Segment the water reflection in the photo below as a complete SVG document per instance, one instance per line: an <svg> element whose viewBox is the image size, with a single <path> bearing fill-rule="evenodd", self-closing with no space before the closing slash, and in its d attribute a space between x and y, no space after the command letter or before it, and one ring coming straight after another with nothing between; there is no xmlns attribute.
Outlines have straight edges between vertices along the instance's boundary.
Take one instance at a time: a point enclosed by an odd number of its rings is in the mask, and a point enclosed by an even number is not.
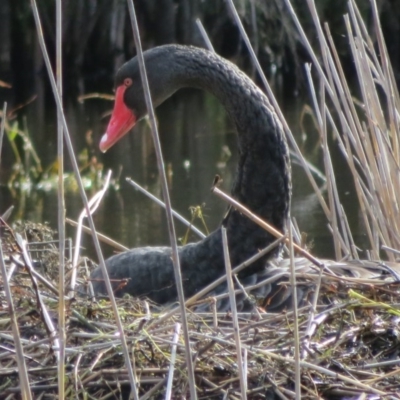
<svg viewBox="0 0 400 400"><path fill-rule="evenodd" d="M189 206L204 205L204 216L210 231L218 225L226 208L225 204L209 192L216 172L223 177L223 189L229 191L236 166L237 156L236 135L224 111L216 99L202 92L186 90L180 92L157 109L157 114L165 164L167 169L173 207L180 213L190 219ZM101 232L129 247L159 244L169 244L164 213L158 206L136 191L124 179L129 176L157 196L161 196L155 157L147 121L140 122L134 130L104 155L97 150L97 145L108 119L101 119L101 115L111 107L111 103L95 101L84 106L68 105L66 109L67 118L77 152L83 148L85 132L93 129L94 154L108 168L113 170L114 179L119 175L120 191L110 190L95 215L96 228ZM306 177L299 167L293 164L294 195L292 205L292 211L302 231L307 232L308 238L314 242L314 253L320 256L333 256L332 245L326 219ZM17 207L11 219L27 219L37 222L47 221L52 227L57 228L57 196L55 192L33 192L13 198L9 190L2 185L0 192L1 213L12 203ZM44 162L50 162L56 155L56 131L53 117L46 123L36 121L33 113L28 113L28 126L44 126L46 133L46 144L37 148ZM78 193L68 193L66 197L67 216L76 220L82 208ZM292 120L292 126L297 126L298 114L295 105L291 107L286 104L285 114ZM85 237L84 244L87 256L94 254L90 237ZM348 191L351 187L347 175L337 180ZM177 235L183 237L187 229L177 222ZM353 213L352 226L358 226L357 213ZM113 250L104 244L105 255L110 255ZM69 227L69 234L73 236L73 231ZM31 129L35 139L35 128ZM43 132L38 137L43 138Z"/></svg>

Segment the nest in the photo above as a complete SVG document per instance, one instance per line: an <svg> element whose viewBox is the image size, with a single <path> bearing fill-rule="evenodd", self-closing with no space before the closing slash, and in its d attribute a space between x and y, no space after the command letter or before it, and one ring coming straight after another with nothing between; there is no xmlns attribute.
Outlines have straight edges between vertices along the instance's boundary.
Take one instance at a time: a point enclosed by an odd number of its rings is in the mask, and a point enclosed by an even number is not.
<svg viewBox="0 0 400 400"><path fill-rule="evenodd" d="M299 358L302 398L348 399L385 397L399 398L400 386L399 283L392 277L381 278L374 283L368 280L337 279L326 273L312 277L299 274L297 283L312 288L298 312L300 353ZM58 247L52 240L53 232L44 225L25 224L18 227L23 237L37 244L29 247L35 273L27 266L14 232L8 227L2 229L2 249L21 343L31 391L34 398L54 398L58 396L58 294ZM65 380L66 398L129 398L130 385L118 331L115 326L112 308L108 300L91 300L77 297L66 302ZM171 308L161 309L146 301L125 297L117 301L140 397L151 399L165 398L168 382L172 383L172 399L189 398L189 387L182 334L176 334L180 325L179 311L171 312ZM295 341L294 312L290 309L274 314L256 305L251 313L239 313L239 331L248 399L294 398L295 382ZM194 364L195 382L199 399L242 399L235 337L231 313L197 313L188 308L189 335ZM0 399L21 398L21 388L14 336L12 326L13 320L6 297L3 277L0 281ZM318 280L318 301L313 305ZM54 323L55 331L49 329L49 319ZM81 267L81 276L84 280L86 267Z"/></svg>

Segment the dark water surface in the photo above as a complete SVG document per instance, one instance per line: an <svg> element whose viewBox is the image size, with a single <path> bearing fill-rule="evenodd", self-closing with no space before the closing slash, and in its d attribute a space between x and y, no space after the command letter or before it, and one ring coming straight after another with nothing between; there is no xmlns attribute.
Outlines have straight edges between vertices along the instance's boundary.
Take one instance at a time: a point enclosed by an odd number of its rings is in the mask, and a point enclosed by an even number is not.
<svg viewBox="0 0 400 400"><path fill-rule="evenodd" d="M236 134L220 104L211 96L199 91L184 90L177 94L156 110L165 163L168 174L172 204L175 210L190 220L189 206L203 205L204 218L210 231L218 225L227 207L223 202L209 192L216 173L224 177L223 189L229 192L236 166L237 155ZM164 211L157 205L124 181L129 176L160 198L161 192L149 126L146 121L141 121L135 129L105 154L99 153L98 143L109 119L104 113L111 110L112 103L102 100L91 100L82 105L71 101L65 108L69 127L77 154L85 147L85 133L89 130L93 131L92 155L104 164L105 168L113 170L113 178L119 177L120 190L110 189L95 215L95 222L98 230L129 247L162 244L169 244ZM301 231L306 232L309 240L314 242L313 252L320 257L333 257L332 241L323 212L307 178L300 167L293 162L293 190L292 215L296 218ZM26 219L36 222L48 222L52 228L57 229L57 192L51 191L35 190L23 193L13 193L6 187L3 174L0 190L0 214L12 204L16 206L11 220ZM37 105L33 103L25 109L27 128L44 166L50 165L56 156L56 134L54 108L50 105L43 114L37 111ZM362 232L359 227L357 204L352 187L351 177L345 168L340 154L333 150L332 157L337 168L337 181L343 202L348 214L350 226L362 242ZM283 111L296 137L300 140L299 123L303 100L295 102L286 102ZM322 169L322 161L315 134L310 134L302 145L306 158ZM66 197L67 218L77 219L83 205L77 192L67 192ZM9 147L5 146L2 159L3 172L11 167L13 160ZM83 254L95 257L91 240L87 235L83 243L86 249ZM186 229L177 221L176 226L179 238L185 234ZM104 244L103 248L107 257L113 250ZM66 169L71 165L66 155ZM68 228L69 236L74 236L73 230ZM89 198L96 192L88 191ZM201 227L199 220L196 225Z"/></svg>

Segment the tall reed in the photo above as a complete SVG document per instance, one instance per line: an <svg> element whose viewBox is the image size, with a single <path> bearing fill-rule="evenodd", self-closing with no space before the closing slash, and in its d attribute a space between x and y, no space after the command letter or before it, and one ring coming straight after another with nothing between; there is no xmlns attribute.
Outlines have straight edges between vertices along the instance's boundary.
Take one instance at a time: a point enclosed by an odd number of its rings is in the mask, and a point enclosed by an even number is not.
<svg viewBox="0 0 400 400"><path fill-rule="evenodd" d="M362 220L365 227L369 247L366 257L377 260L384 256L393 262L395 255L390 249L398 249L400 245L400 214L397 196L400 188L399 169L400 99L389 57L383 36L375 0L371 0L375 42L372 40L354 0L348 2L349 13L343 17L357 78L356 82L361 98L354 96L353 83L346 76L328 25L320 22L314 1L308 0L308 4L318 37L319 50L317 55L310 44L290 4L289 0L285 0L305 46L311 57L314 76L311 71L311 66L306 66L306 72L324 156L325 173L327 177L328 209L324 208L332 234L337 260L344 257L359 258L358 250L350 230L337 188L338 172L333 169L331 158L331 146L328 138L331 134L334 139L334 145L338 145L347 163L352 175Z"/></svg>

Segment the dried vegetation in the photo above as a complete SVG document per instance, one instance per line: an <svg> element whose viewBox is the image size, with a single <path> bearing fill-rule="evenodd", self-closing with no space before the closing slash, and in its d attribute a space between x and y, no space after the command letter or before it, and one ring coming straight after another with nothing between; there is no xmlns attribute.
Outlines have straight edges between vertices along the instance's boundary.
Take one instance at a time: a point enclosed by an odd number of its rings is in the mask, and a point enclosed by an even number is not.
<svg viewBox="0 0 400 400"><path fill-rule="evenodd" d="M308 1L320 44L319 56L315 55L287 1L289 11L298 29L300 38L312 57L314 76L307 67L315 120L325 158L326 192L320 189L307 170L332 231L337 261L324 262L326 268L321 272L302 260L295 260L297 287L305 292L297 313L290 308L277 313L268 312L269 298L255 300L253 313L238 313L238 325L232 313L197 313L188 308L189 339L193 357L195 382L198 398L241 399L244 392L249 399L295 398L295 393L305 399L400 398L400 306L400 267L396 260L400 246L399 209L399 166L400 100L380 27L375 2L371 1L375 42L371 40L354 1L349 1L349 15L344 18L358 80L359 99L350 91L328 27L321 25L312 0ZM121 333L114 324L114 312L108 300L95 300L78 297L66 299L65 343L59 333L59 301L58 248L48 227L40 225L27 225L12 229L1 220L1 255L2 278L0 285L0 398L27 398L29 392L35 398L53 398L59 393L60 370L65 372L65 398L128 398L131 379L126 366L131 364L139 398L187 398L191 379L187 369L178 309L160 309L146 302L127 298L116 300L130 359L124 356ZM335 173L330 160L330 134L341 149L353 175L360 211L369 241L369 259L382 261L359 261L359 251L351 234L336 187ZM288 267L277 283L277 289L292 293ZM90 267L83 259L79 264L78 281L85 283ZM64 291L72 279L72 261L67 267ZM65 350L65 370L60 367L60 349ZM243 364L240 369L237 362L238 351L242 354Z"/></svg>

